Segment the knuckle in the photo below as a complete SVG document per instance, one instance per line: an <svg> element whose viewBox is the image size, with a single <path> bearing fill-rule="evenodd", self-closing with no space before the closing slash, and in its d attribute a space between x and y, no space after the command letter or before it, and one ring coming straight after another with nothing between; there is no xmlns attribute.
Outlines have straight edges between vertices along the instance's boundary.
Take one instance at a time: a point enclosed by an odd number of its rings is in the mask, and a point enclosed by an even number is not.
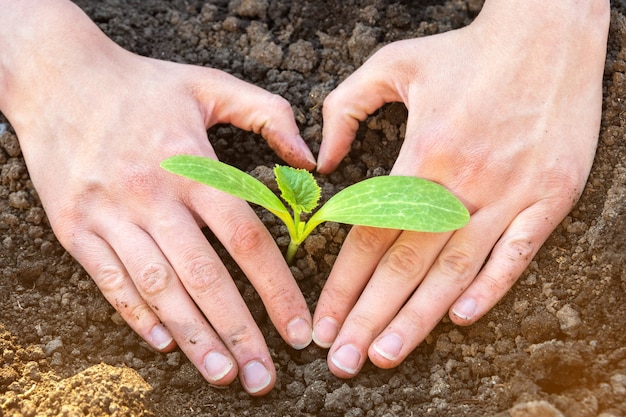
<svg viewBox="0 0 626 417"><path fill-rule="evenodd" d="M333 90L324 98L322 107L324 112L329 112L336 108L340 98L340 96L337 91L338 90Z"/></svg>
<svg viewBox="0 0 626 417"><path fill-rule="evenodd" d="M357 313L352 317L350 319L352 325L359 329L359 334L363 335L363 332L367 332L367 337L372 338L378 333L379 325L372 316L365 315L361 313Z"/></svg>
<svg viewBox="0 0 626 417"><path fill-rule="evenodd" d="M266 101L267 109L271 109L272 111L264 114L260 117L253 120L251 124L251 128L255 133L259 133L266 138L277 133L273 121L277 115L289 114L293 111L289 102L278 94L271 94L266 97Z"/></svg>
<svg viewBox="0 0 626 417"><path fill-rule="evenodd" d="M121 189L130 194L143 200L150 199L154 197L159 184L157 182L157 177L152 173L138 165L131 165L126 168L124 173L121 178L122 180Z"/></svg>
<svg viewBox="0 0 626 417"><path fill-rule="evenodd" d="M123 271L115 267L107 267L102 269L94 280L104 295L107 295L111 303L127 323L140 322L148 315L153 313L146 303L142 302L138 303L131 302L132 298L128 293L130 280L128 275Z"/></svg>
<svg viewBox="0 0 626 417"><path fill-rule="evenodd" d="M411 331L419 330L422 331L428 331L432 328L430 326L434 327L433 320L429 321L426 320L423 312L417 310L412 308L407 308L402 311L402 318L404 322L408 323L408 330ZM439 321L439 317L437 317L437 322Z"/></svg>
<svg viewBox="0 0 626 417"><path fill-rule="evenodd" d="M68 201L54 202L51 207L46 207L46 212L51 226L60 244L74 255L82 252L84 247L93 239L93 235L89 231L94 219L92 208L93 202L82 197L72 201Z"/></svg>
<svg viewBox="0 0 626 417"><path fill-rule="evenodd" d="M181 332L181 339L184 343L195 346L200 348L209 344L214 344L216 340L211 340L210 332L207 332L207 327L196 322L191 322L182 325ZM238 325L230 329L221 336L222 342L231 350L239 345L246 346L251 345L253 337L250 327L243 325Z"/></svg>
<svg viewBox="0 0 626 417"><path fill-rule="evenodd" d="M240 325L235 327L228 332L227 338L225 342L230 350L231 349L239 345L244 346L248 346L252 344L254 338L252 334L251 330L248 326L244 325Z"/></svg>
<svg viewBox="0 0 626 417"><path fill-rule="evenodd" d="M286 286L278 284L280 285L271 285L267 294L263 294L263 298L269 306L268 308L273 308L270 306L277 306L294 305L296 301L296 297ZM290 314L293 312L289 312Z"/></svg>
<svg viewBox="0 0 626 417"><path fill-rule="evenodd" d="M524 237L516 237L503 242L504 249L507 260L513 263L521 262L530 262L535 250L532 240Z"/></svg>
<svg viewBox="0 0 626 417"><path fill-rule="evenodd" d="M423 257L417 252L413 246L405 242L396 244L389 249L386 261L386 267L399 278L409 279L419 275L423 271L424 265Z"/></svg>
<svg viewBox="0 0 626 417"><path fill-rule="evenodd" d="M94 277L94 281L103 293L116 293L123 289L128 282L128 277L126 273L119 268L110 266L102 268Z"/></svg>
<svg viewBox="0 0 626 417"><path fill-rule="evenodd" d="M215 293L219 291L222 281L226 274L223 267L219 261L209 256L197 255L189 259L185 264L185 281L190 290L196 295L207 293Z"/></svg>
<svg viewBox="0 0 626 417"><path fill-rule="evenodd" d="M490 294L502 294L508 290L511 286L515 280L511 275L507 278L503 279L502 276L496 276L490 273L483 273L480 279L483 285L488 289Z"/></svg>
<svg viewBox="0 0 626 417"><path fill-rule="evenodd" d="M353 300L355 296L353 289L346 285L338 285L336 283L329 280L327 285L323 286L321 297L319 297L325 301L317 304L329 311L336 313L340 307L348 305L353 305L351 304L357 300Z"/></svg>
<svg viewBox="0 0 626 417"><path fill-rule="evenodd" d="M365 255L371 254L377 251L377 248L386 243L381 230L370 227L362 226L354 226L350 232L350 239L352 244L357 251L362 254Z"/></svg>
<svg viewBox="0 0 626 417"><path fill-rule="evenodd" d="M144 294L151 296L153 296L161 294L167 290L172 280L172 275L167 267L161 264L155 263L150 263L142 268L137 274L135 282L139 291Z"/></svg>
<svg viewBox="0 0 626 417"><path fill-rule="evenodd" d="M291 112L292 110L291 104L286 99L281 96L277 94L271 94L269 98L269 103L272 109L276 109L279 113L286 112Z"/></svg>
<svg viewBox="0 0 626 417"><path fill-rule="evenodd" d="M52 213L48 215L51 226L60 244L70 252L75 253L78 248L80 248L80 244L78 239L73 238L78 230L77 224L80 224L81 218L80 214L74 211L67 210L63 210L57 213Z"/></svg>
<svg viewBox="0 0 626 417"><path fill-rule="evenodd" d="M501 247L499 253L490 259L489 263L493 264L495 268L490 268L490 272L485 274L482 278L489 288L499 292L507 291L517 280L519 276L530 262L536 251L536 248L532 240L526 237L517 237L506 240L500 243Z"/></svg>
<svg viewBox="0 0 626 417"><path fill-rule="evenodd" d="M153 311L146 303L141 303L133 305L129 305L128 303L122 303L115 306L117 310L127 323L137 322L138 323L142 322L144 318L155 313Z"/></svg>
<svg viewBox="0 0 626 417"><path fill-rule="evenodd" d="M454 247L456 248L449 248L442 253L438 259L440 269L445 275L459 280L460 281L465 282L469 276L474 270L476 263L475 258L464 248Z"/></svg>
<svg viewBox="0 0 626 417"><path fill-rule="evenodd" d="M190 323L183 323L180 328L181 334L181 341L186 344L195 345L201 346L207 343L207 329L203 326L199 326L200 323L192 322Z"/></svg>
<svg viewBox="0 0 626 417"><path fill-rule="evenodd" d="M322 112L325 119L334 114L341 114L346 113L349 109L353 107L352 96L352 92L349 87L344 83L340 83L336 88L327 94L322 103ZM362 113L358 112L357 113L359 117L363 117Z"/></svg>
<svg viewBox="0 0 626 417"><path fill-rule="evenodd" d="M231 236L230 241L231 249L234 256L247 256L261 250L264 245L264 234L258 224L253 221L249 220L240 222L235 228Z"/></svg>

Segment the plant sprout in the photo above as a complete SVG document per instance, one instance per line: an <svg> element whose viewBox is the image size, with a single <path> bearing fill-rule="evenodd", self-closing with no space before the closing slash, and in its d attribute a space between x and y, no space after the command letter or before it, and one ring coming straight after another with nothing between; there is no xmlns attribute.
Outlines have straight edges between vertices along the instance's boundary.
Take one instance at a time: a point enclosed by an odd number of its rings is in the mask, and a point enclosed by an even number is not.
<svg viewBox="0 0 626 417"><path fill-rule="evenodd" d="M469 213L463 204L452 194L440 185L424 179L408 176L383 176L370 178L349 186L333 196L305 222L301 215L313 212L319 201L321 190L311 173L305 170L278 165L273 169L282 199L291 207L291 213L272 190L252 176L234 167L210 158L187 155L178 155L162 161L161 167L168 171L199 182L263 207L275 215L285 223L291 240L286 253L287 262L291 264L299 246L319 224L329 221L356 225L427 232L447 232L463 227L469 220Z"/></svg>

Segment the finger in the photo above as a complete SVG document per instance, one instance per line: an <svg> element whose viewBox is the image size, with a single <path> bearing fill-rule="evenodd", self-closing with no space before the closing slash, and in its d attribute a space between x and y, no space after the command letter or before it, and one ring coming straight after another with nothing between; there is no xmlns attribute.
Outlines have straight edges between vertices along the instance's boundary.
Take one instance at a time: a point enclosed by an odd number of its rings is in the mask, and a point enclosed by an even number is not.
<svg viewBox="0 0 626 417"><path fill-rule="evenodd" d="M479 210L473 214L468 225L452 234L441 250L430 259L423 260L428 266L428 272L419 286L385 329L380 332L369 347L368 355L374 364L383 368L397 366L430 332L445 314L458 295L467 287L478 272L483 262L507 221L506 217L500 216L501 208Z"/></svg>
<svg viewBox="0 0 626 417"><path fill-rule="evenodd" d="M333 344L341 326L374 272L379 261L398 235L400 231L359 226L355 226L351 230L343 244L332 270L320 295L313 319L314 326L313 337L316 344L321 347L328 348Z"/></svg>
<svg viewBox="0 0 626 417"><path fill-rule="evenodd" d="M321 173L328 173L334 170L349 151L360 122L365 120L372 113L386 103L397 101L406 102L403 98L407 95L397 89L401 85L409 85L405 83L400 83L389 75L393 73L386 63L391 61L387 58L398 49L398 44L389 44L376 53L326 97L323 106L323 138L318 156L317 170Z"/></svg>
<svg viewBox="0 0 626 417"><path fill-rule="evenodd" d="M247 203L217 191L204 188L197 193L191 204L199 214L210 213L205 209L210 199L214 208L209 215L205 215L204 220L241 268L255 288L263 301L269 316L277 330L285 340L294 348L301 349L309 345L312 339L312 318L306 302L274 240L257 216Z"/></svg>
<svg viewBox="0 0 626 417"><path fill-rule="evenodd" d="M75 235L73 248L68 249L89 274L110 304L114 307L130 327L141 337L155 349L161 351L170 351L176 346L171 334L141 296L125 268L110 246L98 236L94 234Z"/></svg>
<svg viewBox="0 0 626 417"><path fill-rule="evenodd" d="M338 335L329 352L329 368L336 375L342 377L352 377L358 372L367 358L367 351L372 341L389 323L422 280L440 249L444 245L450 234L403 232L384 255L364 291L344 322Z"/></svg>
<svg viewBox="0 0 626 417"><path fill-rule="evenodd" d="M224 344L235 358L239 368L239 374L242 384L248 393L255 395L262 395L268 392L275 383L276 376L274 367L263 337L231 277L217 255L189 214L189 218L174 223L167 218L157 218L149 232L160 242L160 246L185 286L186 291L208 319Z"/></svg>
<svg viewBox="0 0 626 417"><path fill-rule="evenodd" d="M312 170L316 165L316 161L310 150L300 135L291 106L288 101L283 98L219 70L203 68L204 74L194 79L196 96L206 108L206 115L205 125L209 127L217 123L229 123L242 129L249 130L262 135L272 149L285 161L293 166Z"/></svg>
<svg viewBox="0 0 626 417"><path fill-rule="evenodd" d="M469 288L458 298L450 310L449 316L453 322L463 325L474 323L487 312L503 297L522 274L555 227L566 216L566 209L555 210L555 202L551 200L544 200L521 212L508 227L505 232L495 245L489 259Z"/></svg>
<svg viewBox="0 0 626 417"><path fill-rule="evenodd" d="M105 238L116 250L134 282L138 291L154 312L158 314L162 321L175 338L181 349L208 382L217 385L225 385L231 383L237 375L235 360L196 305L169 262L149 234L135 225L119 223L115 225L108 224ZM178 239L184 243L185 239L179 235ZM221 298L215 294L214 299Z"/></svg>

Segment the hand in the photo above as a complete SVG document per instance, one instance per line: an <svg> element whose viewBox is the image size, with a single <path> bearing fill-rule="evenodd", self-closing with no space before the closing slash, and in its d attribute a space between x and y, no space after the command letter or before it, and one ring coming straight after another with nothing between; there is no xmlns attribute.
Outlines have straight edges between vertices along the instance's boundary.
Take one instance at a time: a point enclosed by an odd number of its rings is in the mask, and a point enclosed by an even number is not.
<svg viewBox="0 0 626 417"><path fill-rule="evenodd" d="M261 134L284 160L296 166L312 169L316 163L300 137L290 106L284 99L216 70L164 62L137 56L120 48L102 34L83 13L69 2L36 0L31 9L17 5L28 2L5 2L4 12L21 25L9 43L21 49L20 54L4 49L0 84L7 87L0 94L0 107L16 130L32 178L59 242L81 263L128 324L156 350L170 351L176 342L208 382L218 385L230 384L238 374L244 387L250 394L263 395L273 387L277 375L262 335L223 264L199 228L206 224L220 240L256 288L281 336L295 348L303 348L311 341L311 316L305 301L273 239L246 202L163 171L158 164L169 156L182 153L216 157L207 139L206 128L217 123L229 123Z"/></svg>
<svg viewBox="0 0 626 417"><path fill-rule="evenodd" d="M463 201L472 215L469 225L453 233L432 234L354 227L348 235L320 297L314 316L314 339L319 346L330 347L328 365L335 375L348 378L357 374L367 357L382 369L396 366L423 340L446 313L456 324L467 325L479 319L504 295L522 273L545 240L575 204L583 189L595 154L601 114L602 82L610 9L607 0L582 3L565 2L548 6L543 2L501 2L487 1L479 17L466 28L430 37L398 42L385 46L326 98L324 105L324 137L318 158L318 170L323 173L332 171L348 151L359 123L386 102L402 101L408 109L406 137L391 175L416 175L443 184Z"/></svg>

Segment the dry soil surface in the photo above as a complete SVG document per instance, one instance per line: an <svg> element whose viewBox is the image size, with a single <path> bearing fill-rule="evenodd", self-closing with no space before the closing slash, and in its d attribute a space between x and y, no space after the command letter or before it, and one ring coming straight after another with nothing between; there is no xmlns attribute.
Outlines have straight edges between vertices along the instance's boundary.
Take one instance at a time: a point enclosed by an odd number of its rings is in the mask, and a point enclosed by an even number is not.
<svg viewBox="0 0 626 417"><path fill-rule="evenodd" d="M278 387L264 398L249 398L237 382L222 390L209 386L178 350L168 354L153 353L120 319L84 271L57 243L31 183L11 126L0 114L0 416L68 415L157 416L481 416L626 416L626 119L626 7L619 1L612 2L613 14L605 76L604 107L599 147L592 173L580 202L552 235L513 289L489 314L473 326L462 328L443 320L421 346L397 369L380 370L368 363L357 378L342 381L328 373L325 351L312 346L300 352L288 348L271 326L258 297L235 264L220 250L264 333L277 365ZM283 96L292 103L306 141L316 152L321 138L321 104L323 97L365 60L378 47L395 40L443 32L469 24L480 10L481 1L285 0L129 0L79 0L79 4L113 40L132 51L157 58L219 68ZM386 106L364 123L350 155L336 173L321 179L324 199L350 183L389 172L402 140L406 111L400 104ZM299 254L293 272L312 309L348 227L331 223L314 233ZM264 178L277 159L258 136L221 125L208 133L221 159ZM285 231L270 215L258 212L281 245L285 245Z"/></svg>

